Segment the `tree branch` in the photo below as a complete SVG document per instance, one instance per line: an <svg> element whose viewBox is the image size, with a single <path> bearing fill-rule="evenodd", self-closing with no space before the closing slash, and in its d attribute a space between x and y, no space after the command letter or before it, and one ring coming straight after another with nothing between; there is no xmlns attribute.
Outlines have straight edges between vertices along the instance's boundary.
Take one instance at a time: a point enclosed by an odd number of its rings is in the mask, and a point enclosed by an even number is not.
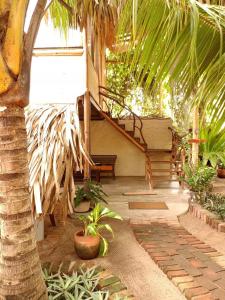
<svg viewBox="0 0 225 300"><path fill-rule="evenodd" d="M27 93L26 97L28 101L29 96L30 74L31 65L33 49L36 38L45 9L47 1L48 0L38 0L31 19L27 34L25 35L24 40L24 49L22 65L21 71L18 79L18 83L21 89L26 89Z"/></svg>
<svg viewBox="0 0 225 300"><path fill-rule="evenodd" d="M38 0L38 1L34 10L30 23L27 34L26 33L24 44L26 50L26 52L28 48L26 47L32 48L32 49L28 49L32 52L33 50L33 48L42 18L44 14L47 1L48 0Z"/></svg>
<svg viewBox="0 0 225 300"><path fill-rule="evenodd" d="M44 12L43 13L42 17L44 17L44 16L51 5L53 1L54 0L51 0L45 8Z"/></svg>

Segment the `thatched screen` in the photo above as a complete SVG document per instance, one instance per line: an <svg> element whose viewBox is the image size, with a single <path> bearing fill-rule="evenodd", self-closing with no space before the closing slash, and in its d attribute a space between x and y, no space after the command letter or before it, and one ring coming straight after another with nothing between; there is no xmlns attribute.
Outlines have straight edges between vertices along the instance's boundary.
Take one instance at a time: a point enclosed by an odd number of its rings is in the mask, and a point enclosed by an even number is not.
<svg viewBox="0 0 225 300"><path fill-rule="evenodd" d="M31 198L34 211L39 214L53 213L59 203L71 213L73 210L73 201L75 190L74 178L73 175L75 171L82 171L83 167L84 157L88 157L85 153L84 147L78 114L78 109L76 105L44 105L40 106L28 106L26 113L26 121L28 137L28 153L30 173Z"/></svg>

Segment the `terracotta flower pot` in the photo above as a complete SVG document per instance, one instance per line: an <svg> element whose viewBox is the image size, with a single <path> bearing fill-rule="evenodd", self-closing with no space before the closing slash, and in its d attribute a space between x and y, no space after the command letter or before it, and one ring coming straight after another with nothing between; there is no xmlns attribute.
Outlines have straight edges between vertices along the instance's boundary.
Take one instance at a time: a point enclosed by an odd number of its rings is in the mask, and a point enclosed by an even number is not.
<svg viewBox="0 0 225 300"><path fill-rule="evenodd" d="M90 201L83 201L73 209L75 210L73 211L80 213L84 213L89 211L90 209Z"/></svg>
<svg viewBox="0 0 225 300"><path fill-rule="evenodd" d="M92 259L97 257L99 253L100 243L100 237L98 236L85 236L83 235L83 231L78 231L80 232L75 233L74 238L74 244L76 252L79 257L83 259Z"/></svg>
<svg viewBox="0 0 225 300"><path fill-rule="evenodd" d="M225 178L225 168L218 168L217 171L217 176L220 178Z"/></svg>

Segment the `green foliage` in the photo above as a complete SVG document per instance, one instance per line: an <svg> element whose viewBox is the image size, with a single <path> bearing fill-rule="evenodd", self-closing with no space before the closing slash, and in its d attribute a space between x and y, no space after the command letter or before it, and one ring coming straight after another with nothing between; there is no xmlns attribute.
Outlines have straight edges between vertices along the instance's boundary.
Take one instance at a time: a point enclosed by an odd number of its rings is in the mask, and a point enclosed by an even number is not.
<svg viewBox="0 0 225 300"><path fill-rule="evenodd" d="M178 132L186 133L192 126L191 122L192 122L191 106L191 102L184 102L184 98L182 94L182 91L176 83L171 84L167 83L166 87L167 87L169 97L168 98L168 105L171 111L171 117L173 121L173 127L175 127Z"/></svg>
<svg viewBox="0 0 225 300"><path fill-rule="evenodd" d="M79 205L82 201L90 201L92 206L101 201L107 204L107 202L104 198L108 195L103 191L103 189L100 183L96 183L90 180L88 180L84 185L83 187L78 187L76 191L74 201L75 207Z"/></svg>
<svg viewBox="0 0 225 300"><path fill-rule="evenodd" d="M115 26L117 23L118 13L120 2L119 0L97 0L62 0L64 1L53 0L50 6L49 13L54 26L62 31L66 36L69 28L73 27L78 28L82 31L86 28L89 19L92 26L93 31L92 31L96 39L97 35L104 37L107 44L111 45L115 34Z"/></svg>
<svg viewBox="0 0 225 300"><path fill-rule="evenodd" d="M218 164L218 168L223 169L225 169L225 160L219 160Z"/></svg>
<svg viewBox="0 0 225 300"><path fill-rule="evenodd" d="M115 92L124 96L128 96L131 90L137 88L137 83L130 69L129 64L124 63L122 60L122 56L119 54L115 54L111 52L107 52L107 61L108 59L106 72L107 78L107 87Z"/></svg>
<svg viewBox="0 0 225 300"><path fill-rule="evenodd" d="M188 164L187 164L183 167L185 175L182 179L189 187L191 191L196 192L204 192L208 190L209 190L211 182L215 176L215 169L211 167L204 166L200 166L196 168Z"/></svg>
<svg viewBox="0 0 225 300"><path fill-rule="evenodd" d="M109 89L125 97L125 102L137 115L144 116L158 116L163 108L161 102L163 96L160 90L161 85L158 86L158 90L151 91L151 89L145 91L135 78L135 74L133 70L131 70L131 65L127 62L123 62L123 55L110 52L107 52L107 58L108 62L106 67L107 67L106 77L107 81L106 84ZM112 111L113 115L117 116L119 115L123 116L124 112L118 104L112 102Z"/></svg>
<svg viewBox="0 0 225 300"><path fill-rule="evenodd" d="M45 269L43 272L45 281L47 288L49 300L57 299L58 300L81 300L85 299L94 300L107 300L109 297L109 293L106 291L99 291L98 289L99 275L96 271L96 267L85 270L80 269L79 274L77 271L71 275L67 275L60 272L60 270L55 274L51 274Z"/></svg>
<svg viewBox="0 0 225 300"><path fill-rule="evenodd" d="M216 111L216 113L212 113L208 122L208 125L202 125L201 128L200 136L202 139L206 139L206 142L200 145L200 155L202 156L203 160L203 164L207 165L208 161L215 168L219 161L224 162L225 164L225 123L224 116L219 116Z"/></svg>
<svg viewBox="0 0 225 300"><path fill-rule="evenodd" d="M102 231L107 231L111 233L113 237L114 236L112 228L109 224L102 224L101 222L103 218L110 218L115 219L122 220L121 216L107 208L102 206L98 203L95 207L92 212L90 212L87 216L81 215L80 218L84 225L84 235L86 236L90 235L91 236L98 236L101 238L100 253L101 256L105 256L108 251L109 246L108 243L107 239L102 236Z"/></svg>
<svg viewBox="0 0 225 300"><path fill-rule="evenodd" d="M152 89L156 88L158 84L168 78L172 86L175 81L179 88L178 95L182 95L183 99L194 105L201 105L206 109L216 108L221 111L225 112L225 103L224 99L225 89L225 74L224 70L225 64L225 41L224 37L225 29L225 20L224 7L207 5L203 4L198 1L187 0L187 1L144 0L140 1L134 0L126 0L124 8L119 19L119 31L120 35L127 34L131 34L130 48L133 48L133 53L126 58L130 63L130 70L136 70L135 77L139 84L147 90L151 87ZM132 8L134 3L138 3L138 9L134 11ZM193 91L195 91L195 95L193 98ZM205 46L207 42L208 47Z"/></svg>
<svg viewBox="0 0 225 300"><path fill-rule="evenodd" d="M206 200L203 206L208 210L215 213L219 216L220 219L225 220L225 196L220 194L215 194L211 193L206 195Z"/></svg>

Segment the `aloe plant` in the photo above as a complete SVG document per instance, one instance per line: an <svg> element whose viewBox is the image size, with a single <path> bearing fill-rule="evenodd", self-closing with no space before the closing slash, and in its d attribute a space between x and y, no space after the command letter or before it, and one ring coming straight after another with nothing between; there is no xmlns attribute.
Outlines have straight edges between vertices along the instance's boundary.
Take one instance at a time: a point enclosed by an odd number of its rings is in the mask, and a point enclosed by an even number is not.
<svg viewBox="0 0 225 300"><path fill-rule="evenodd" d="M98 290L99 275L96 271L96 266L85 270L81 268L79 272L75 272L70 276L60 272L60 267L56 274L52 274L45 269L43 272L45 281L47 287L48 295L48 299L51 300L55 299L60 300L80 300L84 299L95 300L107 300L109 297L109 291L102 291Z"/></svg>
<svg viewBox="0 0 225 300"><path fill-rule="evenodd" d="M83 222L84 226L84 231L83 229L84 236L98 236L101 238L101 242L99 255L104 256L105 256L108 251L109 245L108 240L102 235L102 231L107 231L111 233L114 238L113 228L108 224L104 224L100 222L105 218L110 218L115 219L122 220L122 217L120 215L106 207L102 206L98 203L95 207L92 212L91 212L86 216L83 215L79 217L82 222Z"/></svg>

